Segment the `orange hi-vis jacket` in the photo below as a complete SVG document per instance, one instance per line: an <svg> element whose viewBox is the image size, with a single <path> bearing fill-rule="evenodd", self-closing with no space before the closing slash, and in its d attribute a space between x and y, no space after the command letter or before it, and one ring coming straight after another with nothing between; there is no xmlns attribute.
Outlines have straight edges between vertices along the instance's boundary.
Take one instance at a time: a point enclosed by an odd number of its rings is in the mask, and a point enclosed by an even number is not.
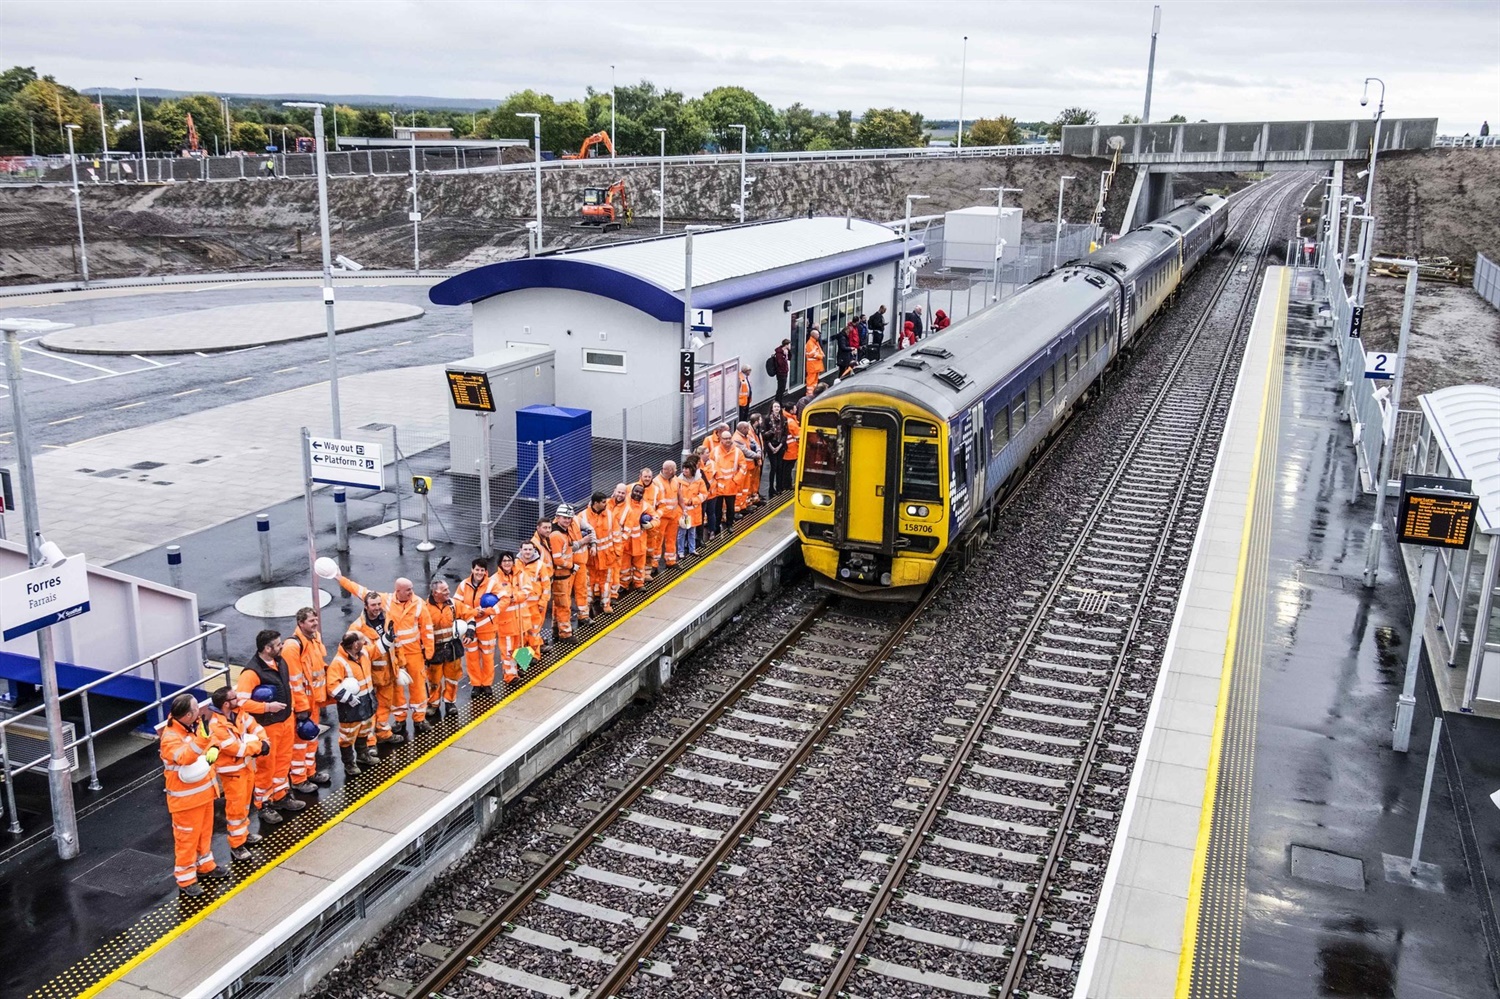
<svg viewBox="0 0 1500 999"><path fill-rule="evenodd" d="M723 445L717 440L711 445L709 454L712 462L710 489L710 496L733 496L738 492L740 479L743 473L744 456L732 441L727 445Z"/></svg>
<svg viewBox="0 0 1500 999"><path fill-rule="evenodd" d="M454 637L456 622L459 618L456 602L450 599L446 604L439 604L432 600L426 601L427 610L429 615L432 636L435 648L436 643L446 641Z"/></svg>
<svg viewBox="0 0 1500 999"><path fill-rule="evenodd" d="M806 383L810 386L816 383L821 376L825 365L825 353L816 336L810 333L806 341L804 350Z"/></svg>
<svg viewBox="0 0 1500 999"><path fill-rule="evenodd" d="M488 638L493 636L495 625L492 612L481 607L479 602L484 593L490 592L492 578L487 576L484 584L476 586L471 577L467 577L459 583L455 589L454 600L459 618L476 623L476 636Z"/></svg>
<svg viewBox="0 0 1500 999"><path fill-rule="evenodd" d="M545 616L545 602L550 595L552 577L550 568L545 557L539 557L535 562L519 565L516 574L518 578L517 593L525 600L521 615L523 629L540 626Z"/></svg>
<svg viewBox="0 0 1500 999"><path fill-rule="evenodd" d="M800 425L796 417L788 411L785 415L786 429L786 443L784 453L784 460L795 462L800 453Z"/></svg>
<svg viewBox="0 0 1500 999"><path fill-rule="evenodd" d="M328 685L330 690L334 690L347 678L353 678L359 684L359 695L371 694L374 681L368 641L357 659L350 659L341 646L328 668Z"/></svg>
<svg viewBox="0 0 1500 999"><path fill-rule="evenodd" d="M703 521L703 504L707 498L707 487L702 471L691 477L679 475L679 501L681 508L680 526L691 528L699 527Z"/></svg>
<svg viewBox="0 0 1500 999"><path fill-rule="evenodd" d="M529 597L529 583L519 568L508 575L501 568L489 577L488 591L496 596L499 603L487 613L491 615L500 634L517 635L523 628L522 613Z"/></svg>
<svg viewBox="0 0 1500 999"><path fill-rule="evenodd" d="M662 520L676 520L680 515L680 500L679 491L681 479L676 476L669 480L659 474L653 478L650 488L645 491L644 500L655 518Z"/></svg>
<svg viewBox="0 0 1500 999"><path fill-rule="evenodd" d="M625 557L628 553L625 547L625 534L623 522L624 511L627 500L617 501L612 497L606 501L606 511L609 516L617 559Z"/></svg>
<svg viewBox="0 0 1500 999"><path fill-rule="evenodd" d="M582 533L578 521L574 517L565 530L558 522L554 521L552 530L547 539L549 550L552 557L555 578L565 578L570 575L575 567L586 567L588 563L588 547L582 544Z"/></svg>
<svg viewBox="0 0 1500 999"><path fill-rule="evenodd" d="M643 501L628 499L620 506L622 514L622 526L625 537L624 554L640 556L647 553L647 541L645 530L641 524L641 515L651 513L650 506Z"/></svg>
<svg viewBox="0 0 1500 999"><path fill-rule="evenodd" d="M307 637L299 629L283 643L282 658L287 665L291 685L292 707L293 713L316 711L328 703L326 673L326 649L320 636Z"/></svg>
<svg viewBox="0 0 1500 999"><path fill-rule="evenodd" d="M207 726L201 724L189 729L176 719L169 719L160 734L159 752L164 764L168 812L185 811L213 801L219 795L212 766L204 777L191 783L184 780L180 774L189 765L198 761L211 747L212 739Z"/></svg>
<svg viewBox="0 0 1500 999"><path fill-rule="evenodd" d="M210 737L214 746L220 750L214 765L215 774L221 778L240 773L251 776L249 763L259 755L262 747L267 741L267 734L250 712L239 711L233 719L224 714L215 712L210 719Z"/></svg>
<svg viewBox="0 0 1500 999"><path fill-rule="evenodd" d="M377 592L385 606L387 619L393 624L395 631L395 642L398 650L417 651L426 659L431 657L433 650L433 633L432 620L425 601L413 594L405 603L398 602L391 593L385 593L371 590L343 576L338 576L340 586L362 601L372 592Z"/></svg>
<svg viewBox="0 0 1500 999"><path fill-rule="evenodd" d="M369 658L372 681L376 687L388 687L395 682L395 670L392 665L391 655L380 643L380 637L389 619L388 613L378 629L371 624L366 613L362 615L349 627L349 631L361 634L366 640L365 648Z"/></svg>
<svg viewBox="0 0 1500 999"><path fill-rule="evenodd" d="M594 546L595 564L603 569L613 566L615 551L615 526L607 504L605 510L595 513L591 507L586 507L578 513L575 524L586 525L592 530L595 539Z"/></svg>
<svg viewBox="0 0 1500 999"><path fill-rule="evenodd" d="M749 405L751 398L751 388L748 376L742 370L739 375L738 405L742 407Z"/></svg>

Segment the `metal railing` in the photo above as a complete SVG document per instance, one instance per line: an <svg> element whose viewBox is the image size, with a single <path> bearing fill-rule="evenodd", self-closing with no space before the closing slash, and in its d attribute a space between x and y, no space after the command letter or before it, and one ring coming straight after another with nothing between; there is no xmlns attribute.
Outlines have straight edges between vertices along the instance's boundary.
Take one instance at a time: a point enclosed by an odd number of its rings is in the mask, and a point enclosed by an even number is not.
<svg viewBox="0 0 1500 999"><path fill-rule="evenodd" d="M1500 136L1493 135L1485 136L1477 136L1465 135L1461 136L1441 135L1436 138L1434 145L1439 148L1478 148L1495 149L1500 148Z"/></svg>
<svg viewBox="0 0 1500 999"><path fill-rule="evenodd" d="M1080 258L1091 252L1100 236L1100 230L1092 224L1065 223L1059 241L1022 241L1009 258L1002 261L998 269L958 270L949 268L944 255L944 225L933 224L922 233L928 262L919 275L922 284L906 296L907 306L922 305L925 317L933 317L940 308L954 324L992 305L1007 299L1053 267L1054 255L1060 264Z"/></svg>
<svg viewBox="0 0 1500 999"><path fill-rule="evenodd" d="M1500 267L1482 254L1477 254L1474 268L1473 287L1476 292L1495 308L1500 309Z"/></svg>
<svg viewBox="0 0 1500 999"><path fill-rule="evenodd" d="M21 285L0 285L0 298L86 290L184 285L211 285L245 283L312 282L321 281L321 271L286 270L251 273L199 273L91 280L86 287L79 280ZM381 269L367 268L360 271L345 270L336 267L330 272L334 281L354 284L395 280L440 280L458 274L458 270L442 268L425 268L419 272L408 269Z"/></svg>
<svg viewBox="0 0 1500 999"><path fill-rule="evenodd" d="M80 746L86 746L90 776L88 787L92 791L103 790L99 778L95 741L98 737L146 716L170 703L184 688L175 688L165 692L160 674L160 659L195 645L202 645L205 667L208 663L207 642L217 634L221 648L221 665L202 677L205 684L221 676L227 679L230 668L226 625L200 621L200 633L157 652L151 656L62 694L59 699L59 707L74 698L80 702L83 721L83 734L64 745L64 752L74 751ZM101 685L148 668L156 695L155 699L98 729L93 728L89 694ZM13 768L10 761L9 742L10 729L18 723L44 714L45 704L40 704L27 710L0 719L0 777L4 778L9 816L9 831L14 835L22 832L14 791L15 777L48 764L51 756L46 753Z"/></svg>

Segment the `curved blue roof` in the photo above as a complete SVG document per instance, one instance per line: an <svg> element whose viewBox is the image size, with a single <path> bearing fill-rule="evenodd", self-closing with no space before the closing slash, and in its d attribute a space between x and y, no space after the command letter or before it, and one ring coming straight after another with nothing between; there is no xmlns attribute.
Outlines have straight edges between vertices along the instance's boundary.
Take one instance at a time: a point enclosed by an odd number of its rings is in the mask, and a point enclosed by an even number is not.
<svg viewBox="0 0 1500 999"><path fill-rule="evenodd" d="M684 308L683 296L656 283L626 271L565 255L518 259L485 265L449 278L429 289L429 300L438 305L467 305L498 295L529 288L548 288L578 291L613 299L666 322L681 322ZM694 307L725 309L817 283L902 257L902 244L900 239L730 279L693 289ZM912 240L912 254L925 252L920 240Z"/></svg>

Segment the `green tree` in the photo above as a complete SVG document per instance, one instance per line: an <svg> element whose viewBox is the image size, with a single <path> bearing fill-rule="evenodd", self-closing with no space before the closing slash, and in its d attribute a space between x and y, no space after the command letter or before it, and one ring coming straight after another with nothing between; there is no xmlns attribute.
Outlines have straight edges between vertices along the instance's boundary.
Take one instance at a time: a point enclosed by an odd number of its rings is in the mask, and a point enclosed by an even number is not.
<svg viewBox="0 0 1500 999"><path fill-rule="evenodd" d="M391 136L392 130L390 116L376 108L367 106L360 108L351 127L350 134L355 136L375 138Z"/></svg>
<svg viewBox="0 0 1500 999"><path fill-rule="evenodd" d="M1140 124L1142 120L1140 115L1130 114L1124 114L1120 120L1119 124Z"/></svg>
<svg viewBox="0 0 1500 999"><path fill-rule="evenodd" d="M698 117L708 128L712 139L722 151L737 151L741 141L739 130L730 126L741 124L746 126L746 144L749 149L770 148L778 127L776 111L770 105L746 88L735 86L723 86L709 91L699 98L689 102Z"/></svg>
<svg viewBox="0 0 1500 999"><path fill-rule="evenodd" d="M871 107L861 118L856 133L856 145L860 148L899 148L920 146L923 142L923 117L918 113L892 108L876 109Z"/></svg>
<svg viewBox="0 0 1500 999"><path fill-rule="evenodd" d="M82 126L74 136L75 150L86 151L97 149L100 141L99 120L97 111L92 103L72 89L58 84L50 78L33 79L23 85L10 101L20 112L27 131L27 147L30 141L30 125L35 127L37 152L42 154L64 152L68 149L64 125L71 124Z"/></svg>
<svg viewBox="0 0 1500 999"><path fill-rule="evenodd" d="M665 131L666 147L668 155L692 155L701 152L710 140L710 129L698 114L696 108L678 91L668 90L660 93L654 103L641 113L639 123L649 137L648 152L660 148L654 129L662 127Z"/></svg>
<svg viewBox="0 0 1500 999"><path fill-rule="evenodd" d="M174 152L180 148L180 144L166 127L157 121L147 120L145 124L146 140L146 148L148 152ZM124 150L138 150L140 146L137 125L133 123L116 131L111 141L113 148Z"/></svg>
<svg viewBox="0 0 1500 999"><path fill-rule="evenodd" d="M484 138L515 138L532 140L533 124L530 119L517 117L518 113L540 113L543 148L558 152L575 152L590 132L585 111L581 102L571 101L559 104L552 96L528 89L511 95L479 122L479 130Z"/></svg>
<svg viewBox="0 0 1500 999"><path fill-rule="evenodd" d="M1019 144L1022 140L1021 131L1015 119L1007 116L998 116L994 118L979 119L972 123L968 136L968 141L975 146L998 146Z"/></svg>
<svg viewBox="0 0 1500 999"><path fill-rule="evenodd" d="M1097 116L1095 112L1079 107L1071 107L1065 109L1047 125L1047 138L1051 141L1060 141L1062 134L1062 127L1070 125L1089 125L1097 123Z"/></svg>
<svg viewBox="0 0 1500 999"><path fill-rule="evenodd" d="M8 102L28 84L37 80L38 76L34 67L23 67L17 66L0 73L0 102Z"/></svg>
<svg viewBox="0 0 1500 999"><path fill-rule="evenodd" d="M262 151L266 145L270 144L266 128L257 122L247 121L240 121L233 124L233 148L237 150L256 152Z"/></svg>
<svg viewBox="0 0 1500 999"><path fill-rule="evenodd" d="M1188 119L1184 116L1179 114L1175 114L1166 119L1166 123L1186 123Z"/></svg>

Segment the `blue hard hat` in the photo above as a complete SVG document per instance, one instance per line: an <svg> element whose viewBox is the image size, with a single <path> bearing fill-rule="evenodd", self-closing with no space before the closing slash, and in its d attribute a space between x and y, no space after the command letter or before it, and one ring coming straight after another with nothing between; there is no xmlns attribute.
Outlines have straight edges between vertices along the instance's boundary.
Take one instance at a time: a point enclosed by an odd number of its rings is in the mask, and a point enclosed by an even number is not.
<svg viewBox="0 0 1500 999"><path fill-rule="evenodd" d="M498 596L492 593L486 593L481 596L479 603L481 607L488 609L496 607L500 602Z"/></svg>
<svg viewBox="0 0 1500 999"><path fill-rule="evenodd" d="M296 729L296 733L299 738L304 741L308 741L317 738L319 732L319 728L318 724L310 719L298 723Z"/></svg>
<svg viewBox="0 0 1500 999"><path fill-rule="evenodd" d="M274 700L275 696L275 690L272 686L266 685L262 685L255 688L250 696L251 700L259 702L268 702Z"/></svg>

